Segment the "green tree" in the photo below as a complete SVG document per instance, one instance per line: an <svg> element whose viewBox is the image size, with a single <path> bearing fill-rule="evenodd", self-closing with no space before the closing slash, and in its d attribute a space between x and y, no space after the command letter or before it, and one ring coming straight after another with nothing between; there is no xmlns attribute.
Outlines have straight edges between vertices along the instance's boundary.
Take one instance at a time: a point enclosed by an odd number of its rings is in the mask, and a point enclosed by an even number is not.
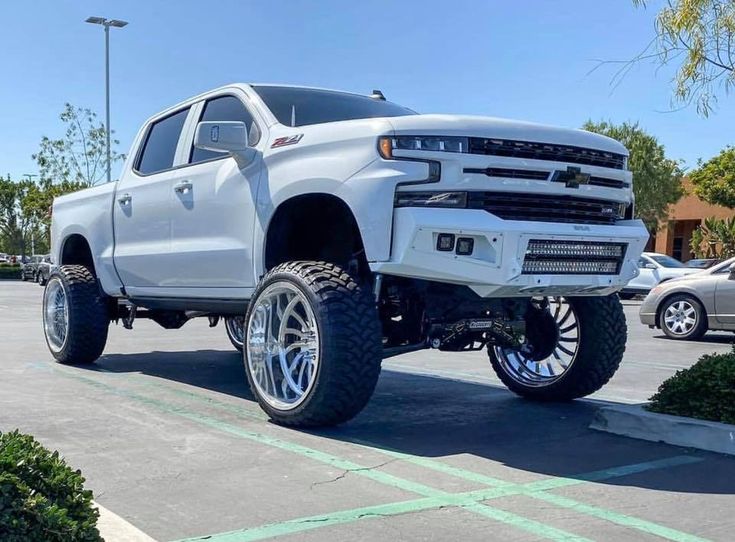
<svg viewBox="0 0 735 542"><path fill-rule="evenodd" d="M33 218L23 212L22 203L32 189L33 183L29 181L13 181L9 175L4 178L0 176L0 240L2 240L4 251L14 254L26 255L30 246L32 235L37 232L38 224Z"/></svg>
<svg viewBox="0 0 735 542"><path fill-rule="evenodd" d="M674 101L685 105L696 103L698 112L707 117L716 103L718 94L728 92L735 84L735 2L731 0L669 0L657 15L655 26L655 36L648 48L626 66L643 59L652 59L661 65L676 64L677 70L674 80ZM647 0L633 0L635 5L646 6Z"/></svg>
<svg viewBox="0 0 735 542"><path fill-rule="evenodd" d="M678 201L684 193L681 185L682 171L677 161L666 157L664 148L655 137L647 133L637 124L624 123L618 126L608 122L597 122L588 121L583 125L583 129L607 136L619 141L630 151L628 166L633 175L633 188L636 201L636 215L642 219L650 229L655 230L659 222L666 217L669 205Z"/></svg>
<svg viewBox="0 0 735 542"><path fill-rule="evenodd" d="M735 208L735 147L728 146L716 156L705 162L700 160L696 169L688 175L694 187L695 194L702 199L712 204Z"/></svg>
<svg viewBox="0 0 735 542"><path fill-rule="evenodd" d="M59 117L65 127L65 133L62 138L52 139L46 136L42 136L39 152L31 156L38 163L41 179L50 179L53 183L70 182L79 183L89 186L97 184L106 177L106 131L103 123L98 121L95 113L91 109L75 107L66 102L64 110ZM113 147L120 143L114 138L111 142L111 164L124 159L124 155L116 152Z"/></svg>

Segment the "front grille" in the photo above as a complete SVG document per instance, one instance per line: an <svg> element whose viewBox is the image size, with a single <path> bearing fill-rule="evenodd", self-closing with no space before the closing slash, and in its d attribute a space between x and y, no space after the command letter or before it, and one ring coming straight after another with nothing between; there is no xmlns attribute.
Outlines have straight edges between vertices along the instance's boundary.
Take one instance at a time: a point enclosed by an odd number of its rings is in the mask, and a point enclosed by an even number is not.
<svg viewBox="0 0 735 542"><path fill-rule="evenodd" d="M538 180L547 180L549 176L549 172L547 171L500 168L488 167L486 168L464 168L464 173L484 174L489 177L511 178L515 179Z"/></svg>
<svg viewBox="0 0 735 542"><path fill-rule="evenodd" d="M628 244L590 241L564 240L547 240L531 239L528 244L522 268L522 274L581 274L614 275L619 273Z"/></svg>
<svg viewBox="0 0 735 542"><path fill-rule="evenodd" d="M468 193L467 207L473 209L483 209L504 220L519 220L589 224L612 225L624 214L624 204L604 200L583 198L575 196L531 194L500 192L473 191Z"/></svg>
<svg viewBox="0 0 735 542"><path fill-rule="evenodd" d="M463 173L482 174L489 177L531 180L548 180L551 173L551 171L488 167L486 168L464 168ZM619 189L626 188L630 185L622 180L608 178L596 176L591 176L587 184L592 185ZM551 180L554 182L565 182L563 181L555 181L553 174Z"/></svg>
<svg viewBox="0 0 735 542"><path fill-rule="evenodd" d="M469 153L529 159L534 160L543 160L590 165L624 170L625 156L621 154L587 148L566 145L488 138L470 137L469 142Z"/></svg>

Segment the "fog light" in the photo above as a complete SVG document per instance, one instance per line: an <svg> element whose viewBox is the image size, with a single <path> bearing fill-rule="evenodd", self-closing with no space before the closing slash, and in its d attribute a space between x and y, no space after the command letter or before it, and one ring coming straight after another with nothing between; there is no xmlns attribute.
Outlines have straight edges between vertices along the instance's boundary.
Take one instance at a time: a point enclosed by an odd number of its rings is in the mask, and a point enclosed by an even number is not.
<svg viewBox="0 0 735 542"><path fill-rule="evenodd" d="M443 233L439 233L437 240L437 247L436 247L438 251L452 251L454 248L455 238L454 234Z"/></svg>
<svg viewBox="0 0 735 542"><path fill-rule="evenodd" d="M471 255L473 251L474 245L474 239L472 238L461 237L457 239L457 243L456 254L461 255Z"/></svg>

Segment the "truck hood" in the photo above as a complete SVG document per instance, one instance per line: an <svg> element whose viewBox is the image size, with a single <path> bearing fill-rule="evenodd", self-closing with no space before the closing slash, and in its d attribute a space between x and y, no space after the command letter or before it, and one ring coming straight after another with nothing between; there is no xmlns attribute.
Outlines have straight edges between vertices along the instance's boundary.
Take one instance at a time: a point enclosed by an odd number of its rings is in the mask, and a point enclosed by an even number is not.
<svg viewBox="0 0 735 542"><path fill-rule="evenodd" d="M611 138L583 130L557 127L522 121L501 118L463 115L422 114L386 118L394 128L396 134L417 135L443 135L492 138L542 143L553 143L600 150L619 154L628 155L626 148L617 141Z"/></svg>

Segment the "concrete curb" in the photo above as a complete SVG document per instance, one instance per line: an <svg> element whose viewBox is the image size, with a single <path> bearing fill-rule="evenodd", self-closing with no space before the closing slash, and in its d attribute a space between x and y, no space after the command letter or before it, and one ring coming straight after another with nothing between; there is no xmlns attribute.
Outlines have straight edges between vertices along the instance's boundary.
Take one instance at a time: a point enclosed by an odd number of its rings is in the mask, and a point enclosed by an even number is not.
<svg viewBox="0 0 735 542"><path fill-rule="evenodd" d="M617 405L602 407L598 410L590 426L592 429L629 437L656 442L664 442L670 444L726 454L735 455L735 426L733 425L651 412L644 409L642 405Z"/></svg>
<svg viewBox="0 0 735 542"><path fill-rule="evenodd" d="M99 518L97 523L97 527L102 538L107 542L156 542L156 540L144 533L136 527L119 516L95 502L95 505L99 512Z"/></svg>

